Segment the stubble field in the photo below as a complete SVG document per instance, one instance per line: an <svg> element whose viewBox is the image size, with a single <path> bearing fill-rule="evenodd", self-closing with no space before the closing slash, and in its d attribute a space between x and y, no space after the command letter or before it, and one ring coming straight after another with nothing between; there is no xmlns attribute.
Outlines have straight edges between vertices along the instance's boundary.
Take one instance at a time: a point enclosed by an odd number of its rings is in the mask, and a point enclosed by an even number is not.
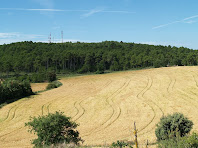
<svg viewBox="0 0 198 148"><path fill-rule="evenodd" d="M44 115L58 111L62 111L66 115L72 117L73 120L80 124L78 128L81 137L85 140L84 145L99 145L110 144L114 141L121 140L133 140L133 123L136 122L138 133L138 138L140 146L146 142L147 138L150 143L156 141L155 132L156 123L157 124L162 116L176 112L182 113L195 123L194 124L193 131L198 131L198 67L170 67L168 68L163 68L121 72L99 75L92 75L69 78L64 78L60 81L64 84L59 88L40 93L29 98L25 98L5 106L0 111L0 146L4 148L11 147L32 147L30 140L35 138L36 136L27 132L27 127L24 127L25 122L28 122L30 116Z"/></svg>

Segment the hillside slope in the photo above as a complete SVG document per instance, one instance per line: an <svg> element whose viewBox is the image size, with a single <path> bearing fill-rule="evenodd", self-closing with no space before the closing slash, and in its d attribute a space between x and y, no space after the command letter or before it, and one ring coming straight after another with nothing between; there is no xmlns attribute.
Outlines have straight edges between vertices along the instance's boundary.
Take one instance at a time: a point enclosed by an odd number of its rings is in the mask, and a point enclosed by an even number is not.
<svg viewBox="0 0 198 148"><path fill-rule="evenodd" d="M24 123L28 121L30 116L36 116L54 112L59 110L64 112L66 116L71 116L73 120L80 124L78 129L86 144L92 145L110 143L117 140L133 140L133 122L136 121L138 132L138 139L141 145L148 139L151 142L155 142L155 126L163 115L175 112L181 112L191 120L194 122L194 131L198 131L198 67L170 67L168 68L163 68L134 71L121 72L102 75L93 75L69 78L70 79L62 79L63 86L52 90L41 93L30 98L25 98L23 99L8 105L0 109L0 146L5 148L8 147L32 147L30 140L34 138L34 134L29 134L26 127L24 127Z"/></svg>

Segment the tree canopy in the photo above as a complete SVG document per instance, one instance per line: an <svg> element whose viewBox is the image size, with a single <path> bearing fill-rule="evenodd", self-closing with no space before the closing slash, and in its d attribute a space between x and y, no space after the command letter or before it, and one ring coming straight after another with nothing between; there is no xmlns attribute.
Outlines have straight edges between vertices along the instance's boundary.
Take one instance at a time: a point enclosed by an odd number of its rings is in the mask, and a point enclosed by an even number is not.
<svg viewBox="0 0 198 148"><path fill-rule="evenodd" d="M55 71L56 73L69 71L81 73L92 72L102 73L105 70L111 70L115 71L120 70L124 70L136 68L153 67L160 67L177 65L181 66L188 65L198 65L198 51L190 49L183 47L178 48L169 46L158 46L142 44L131 43L127 43L111 41L106 41L98 43L79 43L81 42L73 43L69 42L63 43L43 43L39 42L25 41L26 42L21 42L4 45L0 45L0 72L6 72L4 73L14 72L16 73L21 72L32 73L46 70L49 71Z"/></svg>

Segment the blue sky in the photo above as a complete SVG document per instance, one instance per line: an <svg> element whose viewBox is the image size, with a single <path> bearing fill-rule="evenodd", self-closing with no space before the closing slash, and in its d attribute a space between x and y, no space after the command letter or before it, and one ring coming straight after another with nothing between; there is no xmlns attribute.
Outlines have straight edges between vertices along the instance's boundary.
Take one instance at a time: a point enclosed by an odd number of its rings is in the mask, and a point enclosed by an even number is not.
<svg viewBox="0 0 198 148"><path fill-rule="evenodd" d="M53 42L61 42L61 30L64 34L64 41L98 42L108 40L151 44L158 45L170 45L179 47L182 46L194 49L198 49L198 0L2 0L0 7L0 44L22 41L36 41L47 42L51 31L51 36Z"/></svg>

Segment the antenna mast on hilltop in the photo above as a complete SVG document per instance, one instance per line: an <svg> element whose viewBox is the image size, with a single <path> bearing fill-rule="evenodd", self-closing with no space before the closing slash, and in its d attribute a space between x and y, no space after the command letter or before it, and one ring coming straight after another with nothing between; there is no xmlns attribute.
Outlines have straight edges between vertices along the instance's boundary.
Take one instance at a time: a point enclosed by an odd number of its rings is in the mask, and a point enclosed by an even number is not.
<svg viewBox="0 0 198 148"><path fill-rule="evenodd" d="M50 34L48 38L49 39L49 43L51 43L51 31Z"/></svg>
<svg viewBox="0 0 198 148"><path fill-rule="evenodd" d="M62 42L63 44L63 31L61 31Z"/></svg>

